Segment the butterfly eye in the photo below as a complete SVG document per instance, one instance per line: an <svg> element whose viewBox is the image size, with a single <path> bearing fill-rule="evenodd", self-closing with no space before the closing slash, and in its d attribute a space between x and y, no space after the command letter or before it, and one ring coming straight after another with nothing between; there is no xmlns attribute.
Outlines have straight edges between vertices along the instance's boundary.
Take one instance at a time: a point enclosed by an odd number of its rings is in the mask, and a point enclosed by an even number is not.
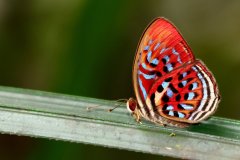
<svg viewBox="0 0 240 160"><path fill-rule="evenodd" d="M131 98L129 98L129 100L127 102L127 108L129 111L130 112L134 112L137 106L137 103L135 99Z"/></svg>

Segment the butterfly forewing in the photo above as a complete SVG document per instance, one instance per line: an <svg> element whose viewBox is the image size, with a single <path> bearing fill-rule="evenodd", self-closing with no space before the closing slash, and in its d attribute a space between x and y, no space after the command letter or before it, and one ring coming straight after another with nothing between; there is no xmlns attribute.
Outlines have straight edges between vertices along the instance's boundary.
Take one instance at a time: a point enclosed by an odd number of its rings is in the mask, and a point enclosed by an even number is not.
<svg viewBox="0 0 240 160"><path fill-rule="evenodd" d="M135 92L139 105L145 108L145 110L141 110L144 112L148 108L144 107L146 99L151 88L157 79L164 76L176 68L181 66L187 63L191 63L195 60L194 56L191 50L180 34L177 30L175 26L173 26L170 22L163 18L158 18L151 23L147 28L144 33L140 41L137 51L134 64L133 73L133 80Z"/></svg>
<svg viewBox="0 0 240 160"><path fill-rule="evenodd" d="M173 25L167 20L163 18L157 18L146 29L140 41L135 58L133 70L133 82L139 109L143 117L155 122L161 117L179 122L196 123L206 118L214 112L219 101L219 94L215 79L202 62L195 59L191 50L175 26Z"/></svg>

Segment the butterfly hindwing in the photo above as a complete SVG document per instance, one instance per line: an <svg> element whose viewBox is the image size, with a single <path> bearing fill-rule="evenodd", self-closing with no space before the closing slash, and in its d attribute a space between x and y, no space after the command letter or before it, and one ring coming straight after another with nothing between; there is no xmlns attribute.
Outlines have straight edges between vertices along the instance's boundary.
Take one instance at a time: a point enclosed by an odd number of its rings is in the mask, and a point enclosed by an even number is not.
<svg viewBox="0 0 240 160"><path fill-rule="evenodd" d="M159 114L164 117L173 120L181 122L193 123L197 123L205 119L215 111L220 98L218 89L216 85L216 81L210 72L205 66L202 62L198 60L194 62L185 66L179 68L175 70L168 75L157 80L152 87L149 93L149 98L151 103L147 104L147 105L151 111L155 112L151 114Z"/></svg>

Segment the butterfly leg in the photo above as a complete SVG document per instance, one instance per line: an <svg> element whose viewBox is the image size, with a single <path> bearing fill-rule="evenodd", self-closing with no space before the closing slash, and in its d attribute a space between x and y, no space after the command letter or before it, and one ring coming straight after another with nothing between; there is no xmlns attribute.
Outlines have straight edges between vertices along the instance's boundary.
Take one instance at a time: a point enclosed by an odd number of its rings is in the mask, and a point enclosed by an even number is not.
<svg viewBox="0 0 240 160"><path fill-rule="evenodd" d="M189 126L189 124L185 123L178 122L169 120L165 121L158 122L160 121L155 122L155 123L164 127L171 126L171 127L175 127L184 128Z"/></svg>
<svg viewBox="0 0 240 160"><path fill-rule="evenodd" d="M155 122L157 121L154 121L155 124L160 125L164 127L168 126L167 125L167 124L159 121Z"/></svg>
<svg viewBox="0 0 240 160"><path fill-rule="evenodd" d="M142 124L141 119L141 115L138 110L135 110L135 111L130 114L134 117L134 118L136 122Z"/></svg>

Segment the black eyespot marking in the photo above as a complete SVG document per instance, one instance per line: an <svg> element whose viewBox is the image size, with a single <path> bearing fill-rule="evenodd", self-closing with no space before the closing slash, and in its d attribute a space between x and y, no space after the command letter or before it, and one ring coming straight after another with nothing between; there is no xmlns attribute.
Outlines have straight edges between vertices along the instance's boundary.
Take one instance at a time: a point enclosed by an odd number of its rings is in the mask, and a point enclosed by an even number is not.
<svg viewBox="0 0 240 160"><path fill-rule="evenodd" d="M163 76L162 75L162 73L158 71L157 70L156 75L159 77Z"/></svg>
<svg viewBox="0 0 240 160"><path fill-rule="evenodd" d="M167 61L165 58L162 58L162 61L165 65Z"/></svg>
<svg viewBox="0 0 240 160"><path fill-rule="evenodd" d="M178 79L180 82L183 78L183 74L180 74L178 78Z"/></svg>
<svg viewBox="0 0 240 160"><path fill-rule="evenodd" d="M178 109L184 110L184 109L181 104L179 104L177 105Z"/></svg>
<svg viewBox="0 0 240 160"><path fill-rule="evenodd" d="M155 93L153 93L150 97L150 99L152 106L156 106L155 103Z"/></svg>
<svg viewBox="0 0 240 160"><path fill-rule="evenodd" d="M162 85L159 85L157 89L157 90L160 94L163 90L163 89Z"/></svg>
<svg viewBox="0 0 240 160"><path fill-rule="evenodd" d="M168 71L168 69L165 65L163 68L163 71L167 73Z"/></svg>
<svg viewBox="0 0 240 160"><path fill-rule="evenodd" d="M162 101L166 103L167 102L169 101L169 97L166 95L165 94L162 98Z"/></svg>
<svg viewBox="0 0 240 160"><path fill-rule="evenodd" d="M182 82L178 83L178 87L181 88L183 88L184 87L182 83L180 83Z"/></svg>
<svg viewBox="0 0 240 160"><path fill-rule="evenodd" d="M180 101L181 97L181 96L182 95L178 94L175 99L177 100L175 101Z"/></svg>
<svg viewBox="0 0 240 160"><path fill-rule="evenodd" d="M168 104L164 104L164 105L162 109L162 110L166 110L168 106Z"/></svg>
<svg viewBox="0 0 240 160"><path fill-rule="evenodd" d="M168 78L167 79L166 77L165 82L169 82L174 78L170 77Z"/></svg>
<svg viewBox="0 0 240 160"><path fill-rule="evenodd" d="M187 100L188 98L188 93L185 93L184 98L184 100Z"/></svg>
<svg viewBox="0 0 240 160"><path fill-rule="evenodd" d="M171 84L173 83L169 84L169 88L174 92L172 93L178 93L178 89L177 91L176 88Z"/></svg>
<svg viewBox="0 0 240 160"><path fill-rule="evenodd" d="M193 84L190 84L188 90L192 90L193 88Z"/></svg>
<svg viewBox="0 0 240 160"><path fill-rule="evenodd" d="M178 112L177 111L173 111L174 115L174 117L179 117Z"/></svg>
<svg viewBox="0 0 240 160"><path fill-rule="evenodd" d="M152 67L156 67L157 65L153 63L150 63L151 68Z"/></svg>

